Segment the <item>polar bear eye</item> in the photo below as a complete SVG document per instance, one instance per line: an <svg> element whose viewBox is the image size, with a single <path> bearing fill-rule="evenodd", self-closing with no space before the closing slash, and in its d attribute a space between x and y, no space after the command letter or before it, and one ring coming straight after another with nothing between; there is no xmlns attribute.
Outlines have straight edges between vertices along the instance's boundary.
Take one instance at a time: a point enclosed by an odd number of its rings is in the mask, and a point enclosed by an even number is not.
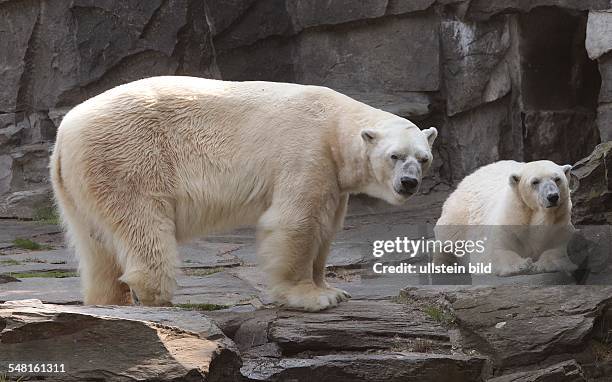
<svg viewBox="0 0 612 382"><path fill-rule="evenodd" d="M418 157L418 162L422 164L426 163L430 160L429 159L428 157L420 157L419 159Z"/></svg>
<svg viewBox="0 0 612 382"><path fill-rule="evenodd" d="M540 180L539 179L535 179L532 181L532 185L535 186L537 186L540 182Z"/></svg>
<svg viewBox="0 0 612 382"><path fill-rule="evenodd" d="M396 154L392 154L390 157L391 159L395 161L399 160L399 156Z"/></svg>
<svg viewBox="0 0 612 382"><path fill-rule="evenodd" d="M553 180L555 183L559 183L561 180L561 178L557 176L553 178Z"/></svg>

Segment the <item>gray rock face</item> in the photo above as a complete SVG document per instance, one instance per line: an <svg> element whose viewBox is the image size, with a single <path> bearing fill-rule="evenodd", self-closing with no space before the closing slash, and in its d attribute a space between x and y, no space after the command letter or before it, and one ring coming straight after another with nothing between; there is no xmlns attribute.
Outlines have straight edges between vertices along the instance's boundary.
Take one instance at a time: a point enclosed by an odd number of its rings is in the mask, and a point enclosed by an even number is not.
<svg viewBox="0 0 612 382"><path fill-rule="evenodd" d="M451 116L481 104L493 101L506 95L511 90L511 82L509 70L506 65L504 58L510 46L510 31L507 17L484 23L465 22L454 20L442 22L441 38L444 64L444 79L447 92L447 113Z"/></svg>
<svg viewBox="0 0 612 382"><path fill-rule="evenodd" d="M612 298L612 288L608 286L574 286L536 287L525 285L507 287L464 287L406 288L400 294L401 301L422 305L433 304L450 313L457 330L451 340L453 347L469 354L473 352L489 357L489 374L484 376L485 380L494 382L559 381L596 381L609 379L609 359L602 355L609 350L608 334L612 323L607 317Z"/></svg>
<svg viewBox="0 0 612 382"><path fill-rule="evenodd" d="M502 2L483 0L475 0L470 3L467 16L476 19L485 19L498 14L511 10L523 12L527 12L537 7L553 6L573 10L604 10L610 8L609 0L518 0L511 0Z"/></svg>
<svg viewBox="0 0 612 382"><path fill-rule="evenodd" d="M296 64L294 68L296 81L302 83L328 86L341 91L346 90L368 92L375 90L383 90L390 93L407 90L414 91L436 91L439 87L439 67L434 64L439 60L438 20L433 15L425 17L413 17L397 19L392 18L383 22L372 23L353 29L350 34L339 31L316 30L304 32L300 36L297 48ZM419 52L419 54L405 54L406 51ZM394 39L389 39L388 35L395 35Z"/></svg>
<svg viewBox="0 0 612 382"><path fill-rule="evenodd" d="M519 372L498 377L487 380L487 382L583 382L587 381L579 364L574 360L562 362L540 370L525 372Z"/></svg>
<svg viewBox="0 0 612 382"><path fill-rule="evenodd" d="M612 287L571 286L541 287L518 286L511 288L488 288L475 293L458 293L451 306L463 335L463 347L476 346L491 356L495 366L504 369L536 363L554 355L579 351L594 327L596 317L612 300Z"/></svg>
<svg viewBox="0 0 612 382"><path fill-rule="evenodd" d="M586 47L588 54L591 59L597 59L611 50L612 50L612 13L609 11L589 11L586 36Z"/></svg>
<svg viewBox="0 0 612 382"><path fill-rule="evenodd" d="M51 305L44 305L34 300L23 300L0 305L0 325L3 329L0 335L4 359L36 363L41 361L64 364L65 373L52 374L50 380L75 381L102 378L106 381L148 381L171 380L210 381L238 381L239 358L231 343L218 329L215 325L202 315L196 319L189 312L167 309L152 309L79 307Z"/></svg>
<svg viewBox="0 0 612 382"><path fill-rule="evenodd" d="M599 141L599 135L595 123L595 117L594 113L568 110L560 111L528 111L524 113L523 131L524 141L524 152L525 160L529 161L547 159L562 165L574 163L590 154L590 148L595 147ZM580 125L579 129L575 128Z"/></svg>
<svg viewBox="0 0 612 382"><path fill-rule="evenodd" d="M485 366L486 358L476 355L470 355L452 351L452 335L447 327L430 317L418 305L386 301L370 301L352 300L332 310L312 314L279 310L266 310L253 312L249 314L220 312L211 312L210 315L237 344L243 356L243 366L241 371L247 381L307 381L315 378L325 381L401 381L408 380L437 382L446 379L462 382L479 380Z"/></svg>
<svg viewBox="0 0 612 382"><path fill-rule="evenodd" d="M575 164L571 173L577 177L577 188L572 194L573 209L572 210L573 219L576 224L608 224L612 223L612 143L611 141L598 145L591 155L581 160Z"/></svg>
<svg viewBox="0 0 612 382"><path fill-rule="evenodd" d="M477 381L480 377L480 369L484 363L484 359L454 355L439 355L412 353L392 353L383 355L373 354L316 356L309 359L296 359L292 358L273 361L265 359L247 363L241 370L248 376L248 381L306 381L314 379L326 382L351 382L355 381L392 382L410 381L435 382L443 381L464 382Z"/></svg>
<svg viewBox="0 0 612 382"><path fill-rule="evenodd" d="M434 148L436 158L428 184L434 187L449 187L478 166L501 159L527 160L546 157L565 163L574 162L592 151L595 145L612 137L609 0L536 0L486 1L482 0L354 1L233 0L218 4L189 0L116 1L66 0L36 2L5 0L0 3L0 50L11 53L0 57L0 175L0 217L33 218L39 209L50 206L47 169L49 150L62 117L71 107L118 84L154 75L179 74L234 80L260 80L294 82L328 86L377 107L414 120L422 127L437 126L441 136Z"/></svg>

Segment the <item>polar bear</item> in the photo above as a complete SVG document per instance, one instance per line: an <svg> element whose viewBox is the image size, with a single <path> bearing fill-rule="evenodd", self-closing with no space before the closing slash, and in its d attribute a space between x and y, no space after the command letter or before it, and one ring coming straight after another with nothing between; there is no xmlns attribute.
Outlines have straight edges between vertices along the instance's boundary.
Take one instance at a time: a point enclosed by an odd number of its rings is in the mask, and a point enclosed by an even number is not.
<svg viewBox="0 0 612 382"><path fill-rule="evenodd" d="M410 121L364 104L324 87L268 82L230 82L178 76L165 76L140 80L111 89L77 106L66 115L59 128L50 166L52 184L62 218L79 260L86 304L129 304L133 297L146 305L168 305L173 294L178 263L177 243L199 235L257 223L258 252L269 281L271 293L277 302L291 308L318 311L335 305L349 297L346 292L329 286L325 280L325 262L335 233L343 223L349 194L364 193L400 205L418 190L423 175L432 161L431 147L437 135L435 127L421 130Z"/></svg>
<svg viewBox="0 0 612 382"><path fill-rule="evenodd" d="M545 160L524 163L508 160L504 160L482 167L461 181L457 188L444 203L441 216L435 226L436 240L488 240L482 257L474 257L479 261L490 261L498 275L503 276L534 272L571 271L577 269L567 255L565 247L573 230L571 223L571 213L572 205L569 188L570 165L559 166L553 162Z"/></svg>

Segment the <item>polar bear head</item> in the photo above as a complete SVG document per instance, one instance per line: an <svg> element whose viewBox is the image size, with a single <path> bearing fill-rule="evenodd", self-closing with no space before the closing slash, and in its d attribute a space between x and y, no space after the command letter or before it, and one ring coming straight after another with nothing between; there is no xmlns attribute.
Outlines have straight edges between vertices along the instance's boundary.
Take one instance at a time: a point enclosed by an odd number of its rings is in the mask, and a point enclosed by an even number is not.
<svg viewBox="0 0 612 382"><path fill-rule="evenodd" d="M571 165L566 165L560 166L551 161L543 160L524 163L520 170L511 174L509 178L510 185L528 207L533 210L557 208L568 204L569 196L570 195L569 184Z"/></svg>
<svg viewBox="0 0 612 382"><path fill-rule="evenodd" d="M371 196L382 199L392 204L398 205L403 203L412 195L418 191L423 175L429 168L433 159L431 148L437 136L437 130L433 127L422 130L408 120L398 118L378 123L374 128L368 128L361 130L361 136L363 140L367 157L372 173L371 179L364 188L363 192Z"/></svg>

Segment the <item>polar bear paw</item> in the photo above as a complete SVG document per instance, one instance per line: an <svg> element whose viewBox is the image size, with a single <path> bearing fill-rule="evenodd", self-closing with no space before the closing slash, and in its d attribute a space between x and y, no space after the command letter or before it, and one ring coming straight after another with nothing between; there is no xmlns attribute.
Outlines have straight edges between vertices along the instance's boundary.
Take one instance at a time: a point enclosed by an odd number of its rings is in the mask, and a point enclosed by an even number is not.
<svg viewBox="0 0 612 382"><path fill-rule="evenodd" d="M542 259L536 262L534 267L535 267L536 272L541 273L561 272L565 272L570 273L578 269L578 266L572 262L568 259L561 258L553 260L549 259Z"/></svg>
<svg viewBox="0 0 612 382"><path fill-rule="evenodd" d="M324 310L336 306L341 302L346 301L351 297L347 292L340 289L331 287L323 288L317 286L313 284L301 284L296 286L291 287L279 296L279 301L283 307L290 309L303 310L313 312Z"/></svg>
<svg viewBox="0 0 612 382"><path fill-rule="evenodd" d="M534 261L530 258L525 258L510 265L502 267L497 272L498 276L505 277L526 274L533 272L534 268Z"/></svg>

